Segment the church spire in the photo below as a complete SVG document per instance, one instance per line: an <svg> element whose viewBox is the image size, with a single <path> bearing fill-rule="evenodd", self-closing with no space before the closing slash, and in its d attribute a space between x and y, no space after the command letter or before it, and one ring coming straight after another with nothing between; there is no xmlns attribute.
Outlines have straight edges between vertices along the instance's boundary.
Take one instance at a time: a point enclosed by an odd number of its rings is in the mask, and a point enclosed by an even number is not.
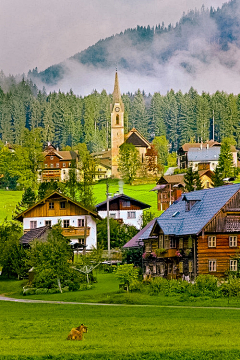
<svg viewBox="0 0 240 360"><path fill-rule="evenodd" d="M115 79L114 87L113 96L113 104L117 103L121 103L121 96L119 84L117 69L116 68Z"/></svg>

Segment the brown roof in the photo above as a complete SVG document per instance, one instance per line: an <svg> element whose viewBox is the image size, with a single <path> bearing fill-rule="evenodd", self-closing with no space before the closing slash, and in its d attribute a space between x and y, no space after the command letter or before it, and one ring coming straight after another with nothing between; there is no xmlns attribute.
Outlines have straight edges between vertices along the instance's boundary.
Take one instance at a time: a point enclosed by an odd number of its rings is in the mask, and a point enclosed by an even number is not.
<svg viewBox="0 0 240 360"><path fill-rule="evenodd" d="M185 185L184 180L184 173L180 174L172 175L165 175L160 178L157 183L158 185L165 184L180 184L184 186ZM210 177L211 178L213 174L214 173L210 170L201 170L199 171L198 172L200 177L203 177L201 176L206 175Z"/></svg>
<svg viewBox="0 0 240 360"><path fill-rule="evenodd" d="M77 158L78 155L76 151L70 150L72 151L59 151L51 149L50 151L45 151L43 152L44 156L50 155L53 154L59 157L61 160L70 161Z"/></svg>
<svg viewBox="0 0 240 360"><path fill-rule="evenodd" d="M210 148L214 146L221 146L221 143L218 142L213 140L209 140L208 142L202 143L186 143L181 146L182 150L188 152L190 148L201 148L202 145L202 148L207 148L207 144L209 147ZM235 147L236 146L231 145L231 152L235 152L237 151Z"/></svg>
<svg viewBox="0 0 240 360"><path fill-rule="evenodd" d="M25 233L19 240L21 244L27 244L31 241L35 239L39 239L42 238L51 227L47 225L47 226L40 227L38 228L32 229Z"/></svg>
<svg viewBox="0 0 240 360"><path fill-rule="evenodd" d="M104 151L94 152L96 153L91 153L91 154L94 158L105 159L111 159L111 150L104 150L106 151L102 150Z"/></svg>
<svg viewBox="0 0 240 360"><path fill-rule="evenodd" d="M150 147L151 145L144 137L139 131L134 128L126 135L125 140L126 143L131 143L136 146L146 147Z"/></svg>
<svg viewBox="0 0 240 360"><path fill-rule="evenodd" d="M102 158L98 159L98 163L104 167L107 168L111 169L111 160L109 159L100 159Z"/></svg>

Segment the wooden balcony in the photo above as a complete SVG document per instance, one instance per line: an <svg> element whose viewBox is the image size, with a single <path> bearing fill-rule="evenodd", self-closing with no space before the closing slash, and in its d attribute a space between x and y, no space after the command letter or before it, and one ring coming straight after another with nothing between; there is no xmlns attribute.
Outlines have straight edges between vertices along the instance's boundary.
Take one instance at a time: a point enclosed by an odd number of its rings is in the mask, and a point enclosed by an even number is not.
<svg viewBox="0 0 240 360"><path fill-rule="evenodd" d="M43 170L42 173L42 178L43 180L48 179L52 179L61 178L61 170Z"/></svg>
<svg viewBox="0 0 240 360"><path fill-rule="evenodd" d="M175 257L176 257L176 253L177 249L175 248L171 248L173 249L168 249L166 253L164 254L163 255L164 258Z"/></svg>
<svg viewBox="0 0 240 360"><path fill-rule="evenodd" d="M67 228L63 228L62 233L63 236L72 238L74 237L78 238L79 237L84 237L84 227L71 227ZM86 236L89 236L90 234L90 227L87 227L86 232Z"/></svg>

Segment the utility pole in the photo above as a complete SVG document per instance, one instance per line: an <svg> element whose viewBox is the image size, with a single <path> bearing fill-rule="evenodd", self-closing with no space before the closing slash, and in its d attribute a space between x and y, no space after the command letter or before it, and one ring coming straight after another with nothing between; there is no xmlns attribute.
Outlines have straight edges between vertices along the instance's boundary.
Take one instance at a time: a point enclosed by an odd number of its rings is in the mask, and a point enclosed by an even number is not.
<svg viewBox="0 0 240 360"><path fill-rule="evenodd" d="M215 136L214 131L214 109L213 112L213 141L214 139L214 134Z"/></svg>
<svg viewBox="0 0 240 360"><path fill-rule="evenodd" d="M107 181L106 185L106 189L107 203L107 231L108 247L108 259L110 260L111 255L110 250L110 231L109 214L109 185Z"/></svg>

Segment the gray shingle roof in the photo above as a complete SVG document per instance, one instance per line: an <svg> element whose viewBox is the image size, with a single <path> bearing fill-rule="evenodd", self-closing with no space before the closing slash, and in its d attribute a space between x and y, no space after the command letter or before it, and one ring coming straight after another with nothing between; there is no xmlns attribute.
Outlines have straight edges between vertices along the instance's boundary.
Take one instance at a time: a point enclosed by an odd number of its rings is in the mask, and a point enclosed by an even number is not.
<svg viewBox="0 0 240 360"><path fill-rule="evenodd" d="M141 230L128 242L123 246L123 248L127 248L138 247L143 246L143 241L140 240L149 238L150 233L156 220L156 218L152 220Z"/></svg>
<svg viewBox="0 0 240 360"><path fill-rule="evenodd" d="M20 239L20 243L23 244L29 244L32 240L41 238L50 228L51 227L47 225L45 226L33 229L30 230L23 235Z"/></svg>
<svg viewBox="0 0 240 360"><path fill-rule="evenodd" d="M165 235L175 235L179 236L183 235L196 234L200 233L203 228L213 217L226 203L240 188L240 184L235 184L233 185L227 185L210 189L206 189L188 193L182 195L180 199L172 204L156 221L163 231ZM185 206L186 200L197 200L190 211L185 211Z"/></svg>
<svg viewBox="0 0 240 360"><path fill-rule="evenodd" d="M196 148L198 149L194 148L189 149L188 154L188 161L201 161L205 162L210 161L218 161L220 153L220 147L216 146L215 148L215 146L208 149L204 148L202 149Z"/></svg>

